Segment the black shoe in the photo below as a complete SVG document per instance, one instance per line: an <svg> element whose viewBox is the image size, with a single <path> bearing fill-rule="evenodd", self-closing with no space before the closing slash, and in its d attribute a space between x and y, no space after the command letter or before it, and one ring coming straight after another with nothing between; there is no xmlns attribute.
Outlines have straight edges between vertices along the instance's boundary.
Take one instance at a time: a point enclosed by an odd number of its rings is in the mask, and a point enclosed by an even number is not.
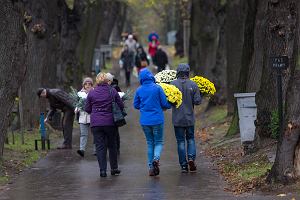
<svg viewBox="0 0 300 200"><path fill-rule="evenodd" d="M188 173L188 166L186 165L182 166L181 167L181 172L184 173Z"/></svg>
<svg viewBox="0 0 300 200"><path fill-rule="evenodd" d="M77 153L82 157L84 157L84 151L82 150L77 150Z"/></svg>
<svg viewBox="0 0 300 200"><path fill-rule="evenodd" d="M159 166L159 161L158 160L154 160L153 163L152 163L155 176L159 175L160 171Z"/></svg>
<svg viewBox="0 0 300 200"><path fill-rule="evenodd" d="M119 176L121 172L119 169L112 169L111 171L111 175L115 176Z"/></svg>
<svg viewBox="0 0 300 200"><path fill-rule="evenodd" d="M100 171L100 177L107 177L107 175L106 171Z"/></svg>
<svg viewBox="0 0 300 200"><path fill-rule="evenodd" d="M190 168L190 172L192 172L192 173L197 171L197 168L195 162L193 160L189 160L188 163L188 164Z"/></svg>

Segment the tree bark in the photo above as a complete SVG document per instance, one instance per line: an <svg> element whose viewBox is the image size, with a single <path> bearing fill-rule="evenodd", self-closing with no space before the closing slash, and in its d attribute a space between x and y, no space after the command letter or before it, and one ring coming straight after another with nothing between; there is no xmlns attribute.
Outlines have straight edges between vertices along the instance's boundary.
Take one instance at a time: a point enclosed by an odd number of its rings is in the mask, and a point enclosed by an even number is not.
<svg viewBox="0 0 300 200"><path fill-rule="evenodd" d="M299 146L300 126L300 119L299 115L300 109L299 102L300 96L299 92L300 88L300 67L298 62L299 58L299 31L300 29L299 24L300 2L295 0L288 0L286 1L278 1L276 4L269 2L269 9L273 11L272 20L273 23L269 23L270 25L269 29L273 37L277 37L274 44L276 50L280 48L277 52L281 52L289 57L290 62L289 63L290 67L285 76L285 82L287 87L285 110L285 120L283 133L280 134L277 149L275 162L267 178L268 183L279 182L285 184L293 182L299 173L299 151L295 152L297 144ZM278 41L280 37L281 41Z"/></svg>
<svg viewBox="0 0 300 200"><path fill-rule="evenodd" d="M36 94L37 88L42 87L57 87L56 75L57 71L56 67L58 63L57 61L58 57L57 55L60 35L59 30L59 19L57 15L60 11L56 1L38 0L27 1L25 5L25 24L27 29L28 47L28 55L26 58L26 64L28 67L26 77L22 85L19 99L23 109L19 112L23 112L23 121L24 123L22 128L31 129L37 126L40 111L42 111L40 102Z"/></svg>
<svg viewBox="0 0 300 200"><path fill-rule="evenodd" d="M248 1L240 0L233 0L228 2L226 6L226 22L225 26L226 48L227 72L227 109L228 115L232 115L234 112L235 102L234 93L238 92L239 84L238 84L240 72L242 64L242 56L244 40L244 30L246 25L245 22L246 12L245 5Z"/></svg>
<svg viewBox="0 0 300 200"><path fill-rule="evenodd" d="M26 51L26 35L22 24L24 12L22 3L9 0L3 0L0 9L0 77L0 145L0 158L2 158L4 145L5 136L7 132L7 129L12 108L14 104L14 100L17 95L20 85L25 75L26 69L25 61Z"/></svg>
<svg viewBox="0 0 300 200"><path fill-rule="evenodd" d="M269 136L270 132L269 125L271 121L271 112L277 110L276 71L270 67L269 61L271 56L286 55L292 57L293 52L293 48L292 48L294 40L290 34L290 19L287 17L290 16L292 11L289 5L294 1L277 1L266 0L258 2L258 7L256 23L260 31L255 36L259 46L255 55L261 55L255 58L255 63L262 66L261 75L261 81L260 88L256 96L257 111L256 130L256 134L260 136ZM283 99L285 99L286 88L289 77L289 71L288 69L283 79ZM259 77L259 73L254 76ZM257 66L255 67L259 69L261 67ZM257 72L261 70L253 70ZM251 82L251 76L249 80ZM252 74L253 78L254 74Z"/></svg>
<svg viewBox="0 0 300 200"><path fill-rule="evenodd" d="M91 75L92 67L92 61L94 53L94 48L95 50L98 34L100 29L101 21L103 20L101 11L102 5L100 0L98 0L93 3L88 5L86 9L86 14L84 14L82 19L80 23L80 34L81 38L78 47L76 51L77 57L79 58L79 62L83 71L84 76L85 75Z"/></svg>
<svg viewBox="0 0 300 200"><path fill-rule="evenodd" d="M109 43L109 39L111 35L113 28L115 24L121 8L121 2L117 1L108 1L102 0L102 4L103 6L101 7L102 19L104 19L101 24L99 34L98 32L97 47L99 48L101 44L107 44Z"/></svg>
<svg viewBox="0 0 300 200"><path fill-rule="evenodd" d="M220 5L220 1L214 0L193 0L192 3L191 26L191 33L190 44L189 61L192 71L196 74L206 77L216 84L215 85L217 92L215 96L211 102L215 104L216 103L225 103L226 99L226 64L225 49L224 26L225 14L224 5Z"/></svg>
<svg viewBox="0 0 300 200"><path fill-rule="evenodd" d="M241 68L238 77L239 77L238 82L238 86L237 84L238 90L235 92L254 92L258 91L260 82L259 74L262 72L255 72L258 76L250 81L247 80L252 79L248 77L250 72L251 72L255 69L254 66L256 66L253 61L255 57L254 55L255 51L253 50L260 47L254 47L254 41L257 38L254 38L254 32L260 30L255 29L255 22L257 10L257 0L250 0L246 2L241 2L245 5L238 7L243 10L245 13L243 29L243 43L241 59ZM237 109L236 102L229 102L233 100L228 99L228 113L231 113L232 106L234 107L233 116L231 124L227 132L227 136L236 134L239 130L238 119L238 113ZM227 78L228 84L229 85L230 78ZM247 85L251 82L251 86ZM230 68L229 63L227 68ZM229 43L228 41L228 45L232 45ZM228 16L227 20L230 18ZM234 41L231 42L234 43ZM255 84L252 83L255 82ZM256 85L256 87L253 86Z"/></svg>

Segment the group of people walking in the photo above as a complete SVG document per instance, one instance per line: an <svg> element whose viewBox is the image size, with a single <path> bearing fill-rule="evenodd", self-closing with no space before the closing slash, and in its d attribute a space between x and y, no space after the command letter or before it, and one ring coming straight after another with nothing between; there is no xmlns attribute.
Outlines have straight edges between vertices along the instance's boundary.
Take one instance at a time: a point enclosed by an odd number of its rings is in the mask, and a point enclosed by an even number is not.
<svg viewBox="0 0 300 200"><path fill-rule="evenodd" d="M194 111L194 106L201 104L201 97L199 89L197 85L189 79L189 75L190 69L188 64L180 64L177 69L177 80L170 83L174 85L182 92L182 102L181 107L177 108L169 103L163 90L160 86L155 83L155 78L149 69L144 69L140 71L139 76L140 86L136 91L133 103L134 108L140 111L140 123L146 139L147 149L149 176L157 176L160 172L160 158L164 143L164 111L172 108L172 122L177 143L178 158L182 173L192 172L196 172L197 168L195 163L196 155L196 146L194 136L194 128L195 124ZM77 152L80 156L84 157L87 141L88 134L90 129L94 137L94 150L97 157L100 170L100 177L107 177L107 149L109 153L109 159L111 170L111 175L115 176L121 173L118 167L118 154L120 150L120 138L118 128L113 121L112 102L115 101L121 109L124 109L124 103L121 98L117 80L109 73L101 73L96 76L96 85L94 88L92 78L86 77L82 82L83 87L78 93L79 96L86 99L86 103L84 109L75 108L69 94L59 89L52 89L40 88L37 93L39 97L47 98L50 105L50 109L44 121L46 122L51 119L57 108L64 113L63 124L63 130L64 140L63 144L59 149L72 149L72 134L73 122L75 113L79 113L80 135L80 148Z"/></svg>
<svg viewBox="0 0 300 200"><path fill-rule="evenodd" d="M94 138L94 152L97 157L100 169L100 177L106 177L107 165L106 154L109 149L109 157L111 169L111 175L119 175L121 171L118 168L118 163L117 158L120 151L120 138L118 128L114 123L112 109L112 101L114 100L122 110L124 108L124 104L120 96L119 92L122 92L118 86L118 80L114 78L112 74L108 73L99 73L96 78L97 87L93 87L93 82L92 78L88 77L83 80L82 89L78 92L78 96L86 100L85 107L81 108L76 107L69 94L59 89L55 89L39 88L36 94L40 97L49 99L50 109L45 118L45 122L51 121L54 114L57 109L62 111L64 115L62 120L64 141L62 145L57 149L72 149L72 133L74 117L76 113L80 115L78 121L80 125L80 147L77 153L84 158L90 128Z"/></svg>
<svg viewBox="0 0 300 200"><path fill-rule="evenodd" d="M148 159L149 176L157 176L160 172L159 166L161 153L163 148L164 140L164 116L163 111L172 108L172 123L174 127L175 136L177 141L177 147L180 167L183 173L192 172L196 172L197 168L195 163L196 155L196 148L194 136L194 128L195 124L194 111L194 106L201 104L201 97L199 89L197 85L189 79L189 73L190 69L187 64L180 64L177 69L177 80L170 83L174 85L182 92L183 103L179 108L171 105L167 100L163 90L159 85L155 84L155 80L153 74L147 69L142 70L139 76L139 80L141 85L137 90L134 99L133 107L140 111L140 122L146 138Z"/></svg>
<svg viewBox="0 0 300 200"><path fill-rule="evenodd" d="M148 54L150 55L150 59L149 61L147 54L144 49L142 45L137 42L137 38L136 38L131 34L129 34L127 39L125 41L123 49L121 54L120 61L120 67L124 70L126 82L125 82L127 87L129 87L131 82L130 79L133 70L135 66L136 68L137 75L143 69L149 66L151 60L153 64L158 67L157 68L158 72L159 72L165 69L168 64L168 57L166 53L162 48L158 40L158 36L154 34L154 35L151 36L148 46Z"/></svg>

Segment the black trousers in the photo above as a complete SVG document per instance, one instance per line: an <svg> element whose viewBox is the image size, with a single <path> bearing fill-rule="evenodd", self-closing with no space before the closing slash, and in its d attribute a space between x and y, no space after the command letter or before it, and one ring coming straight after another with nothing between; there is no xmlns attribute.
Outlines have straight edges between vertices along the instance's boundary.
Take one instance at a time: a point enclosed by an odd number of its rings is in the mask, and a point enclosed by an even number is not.
<svg viewBox="0 0 300 200"><path fill-rule="evenodd" d="M64 140L63 144L65 145L72 146L72 138L73 124L75 115L73 110L69 109L71 110L68 110L64 111L63 122L63 132Z"/></svg>
<svg viewBox="0 0 300 200"><path fill-rule="evenodd" d="M109 150L109 154L110 168L113 169L118 169L117 152L117 127L115 126L99 126L95 127L92 127L91 129L94 136L94 142L96 146L96 150L100 171L106 171L107 169L107 159L106 157L107 153L107 149Z"/></svg>
<svg viewBox="0 0 300 200"><path fill-rule="evenodd" d="M130 86L130 82L131 70L129 69L125 69L125 74L126 82L126 86Z"/></svg>

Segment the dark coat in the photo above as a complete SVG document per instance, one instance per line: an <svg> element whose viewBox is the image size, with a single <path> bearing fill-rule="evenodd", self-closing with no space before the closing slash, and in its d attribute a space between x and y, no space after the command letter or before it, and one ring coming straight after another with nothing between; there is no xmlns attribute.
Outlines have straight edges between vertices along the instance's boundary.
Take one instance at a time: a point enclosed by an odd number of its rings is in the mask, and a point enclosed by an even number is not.
<svg viewBox="0 0 300 200"><path fill-rule="evenodd" d="M50 109L48 113L47 112L47 117L50 121L52 117L57 109L62 110L60 111L64 112L68 110L72 110L72 112L75 108L74 106L75 104L69 94L64 91L60 89L46 89L47 93L46 91L47 96L46 97L48 100L50 105Z"/></svg>
<svg viewBox="0 0 300 200"><path fill-rule="evenodd" d="M142 67L141 65L141 61L146 61L149 66L149 61L145 52L144 51L141 53L137 53L136 57L135 58L135 63L136 67L140 68Z"/></svg>
<svg viewBox="0 0 300 200"><path fill-rule="evenodd" d="M168 63L168 59L167 55L162 49L158 49L153 59L153 63L161 69L165 69L165 67Z"/></svg>
<svg viewBox="0 0 300 200"><path fill-rule="evenodd" d="M126 51L123 51L121 55L121 59L123 62L123 68L126 70L131 70L133 68L134 64L134 52L128 50L124 50Z"/></svg>

